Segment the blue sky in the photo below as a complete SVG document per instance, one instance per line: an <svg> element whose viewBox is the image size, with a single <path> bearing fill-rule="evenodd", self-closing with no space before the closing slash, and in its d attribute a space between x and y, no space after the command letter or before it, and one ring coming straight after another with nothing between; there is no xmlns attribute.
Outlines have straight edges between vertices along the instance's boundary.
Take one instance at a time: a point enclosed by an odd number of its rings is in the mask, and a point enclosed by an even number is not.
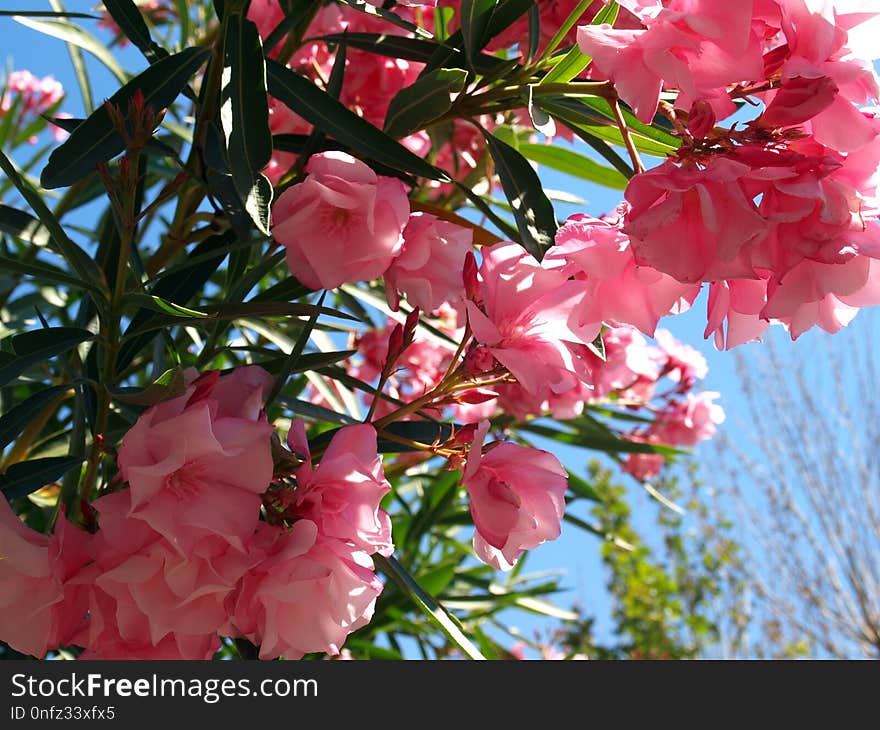
<svg viewBox="0 0 880 730"><path fill-rule="evenodd" d="M596 538L567 525L561 538L536 550L529 561L529 570L564 569L567 573L564 582L571 590L559 599L564 606L576 601L599 618L597 628L600 636L607 635L610 625L606 615L608 607ZM0 17L7 68L28 69L38 76L51 75L62 82L69 95L63 109L77 117L83 112L74 74L64 44L23 27L6 17ZM706 314L705 292L688 313L664 320L661 324L681 340L700 350L709 362L709 374L704 384L705 389L719 391L729 420L723 426L736 439L737 429L742 429L742 412L737 408L742 395L732 353L717 352L702 336ZM543 169L541 175L546 187L569 191L587 200L585 207L557 205L557 214L561 221L574 212L586 212L596 216L609 211L619 202L621 194ZM115 91L117 85L111 74L89 56L87 60L97 101ZM767 337L779 339L784 353L786 347L810 348L829 336L814 329L792 346L782 328L772 328ZM591 454L563 446L560 456L572 469L580 470ZM124 67L132 71L146 66L138 51L129 48L118 55ZM850 338L859 337L860 321L867 317L863 313L836 341L844 350ZM28 7L49 7L48 3L36 3L29 0L14 2L0 0L0 10ZM515 622L527 634L542 625L543 621L522 617ZM738 349L747 362L761 348L761 344L748 344ZM89 11L95 3L69 0L67 10ZM634 510L647 506L648 495L634 493Z"/></svg>

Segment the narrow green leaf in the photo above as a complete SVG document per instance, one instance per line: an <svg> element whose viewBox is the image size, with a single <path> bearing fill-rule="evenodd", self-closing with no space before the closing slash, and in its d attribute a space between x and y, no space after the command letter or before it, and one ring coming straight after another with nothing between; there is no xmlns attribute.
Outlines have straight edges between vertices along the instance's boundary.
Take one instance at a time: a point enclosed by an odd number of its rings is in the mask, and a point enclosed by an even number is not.
<svg viewBox="0 0 880 730"><path fill-rule="evenodd" d="M292 4L291 8L286 12L285 16L266 38L264 45L266 55L270 54L287 34L297 29L310 19L314 14L316 7L322 5L322 0L302 0Z"/></svg>
<svg viewBox="0 0 880 730"><path fill-rule="evenodd" d="M97 163L108 160L124 150L124 142L120 134L114 129L106 106L102 105L71 133L70 137L51 154L41 176L41 184L48 189L70 185L91 172ZM169 107L191 77L210 55L210 50L201 48L189 48L154 63L111 96L108 102L120 108L123 114L127 113L129 101L138 90L143 94L145 104L157 111Z"/></svg>
<svg viewBox="0 0 880 730"><path fill-rule="evenodd" d="M91 339L95 336L90 331L69 327L55 327L32 331L16 335L11 338L13 353L0 351L0 386L6 385L34 364L39 363L69 350L80 343Z"/></svg>
<svg viewBox="0 0 880 730"><path fill-rule="evenodd" d="M355 150L392 168L430 179L448 182L449 177L360 117L296 72L272 60L266 60L269 93L318 128Z"/></svg>
<svg viewBox="0 0 880 730"><path fill-rule="evenodd" d="M439 51L451 53L452 62L448 65L454 68L460 68L467 62L463 52L454 48L448 48L434 41L397 35L359 32L346 32L344 33L330 34L320 37L326 42L349 46L378 55L426 63ZM472 59L475 72L482 74L489 73L500 66L507 64L504 60L481 52Z"/></svg>
<svg viewBox="0 0 880 730"><path fill-rule="evenodd" d="M79 12L55 11L39 11L27 9L25 10L0 10L0 16L46 17L49 18L73 18L95 20L100 20L100 17L91 14Z"/></svg>
<svg viewBox="0 0 880 730"><path fill-rule="evenodd" d="M595 502L602 502L603 500L596 490L585 480L569 470L567 471L568 479L568 489L579 497Z"/></svg>
<svg viewBox="0 0 880 730"><path fill-rule="evenodd" d="M481 51L488 40L486 36L490 19L498 3L498 0L462 0L460 7L460 21L464 47L469 64L473 67L473 59L479 51Z"/></svg>
<svg viewBox="0 0 880 730"><path fill-rule="evenodd" d="M186 389L184 370L178 366L164 372L156 381L145 388L133 391L110 392L113 400L135 405L151 406L156 403L182 395Z"/></svg>
<svg viewBox="0 0 880 730"><path fill-rule="evenodd" d="M342 0L340 1L366 14L380 18L396 26L422 37L431 38L431 34L426 31L417 25L406 20L397 14L382 7L379 7L372 3L368 3L363 0Z"/></svg>
<svg viewBox="0 0 880 730"><path fill-rule="evenodd" d="M259 231L266 236L270 236L271 214L271 206L274 193L274 189L271 183L265 175L258 173L251 188L247 194L245 201L245 209Z"/></svg>
<svg viewBox="0 0 880 730"><path fill-rule="evenodd" d="M429 594L421 588L414 578L400 564L394 557L387 558L376 554L373 558L382 571L397 584L400 589L410 597L413 601L425 614L469 659L480 660L486 659L471 641L463 632L457 622L447 610Z"/></svg>
<svg viewBox="0 0 880 730"><path fill-rule="evenodd" d="M384 127L387 134L396 139L401 139L423 128L450 110L453 102L452 96L461 92L467 79L467 72L460 69L438 69L424 76L419 77L413 84L400 90L390 102L387 113Z"/></svg>
<svg viewBox="0 0 880 730"><path fill-rule="evenodd" d="M14 16L14 21L39 32L57 38L84 50L92 54L113 74L120 83L125 83L128 77L122 68L104 44L87 31L65 19L39 20L22 16Z"/></svg>
<svg viewBox="0 0 880 730"><path fill-rule="evenodd" d="M310 318L300 332L286 359L277 373L270 393L266 396L265 407L269 406L284 388L290 375L296 367L307 344L318 318L328 290L323 290Z"/></svg>
<svg viewBox="0 0 880 730"><path fill-rule="evenodd" d="M38 261L33 261L29 263L6 257L0 256L0 271L7 271L11 273L16 273L32 277L38 280L58 283L86 289L96 293L100 294L100 289L69 274L51 265Z"/></svg>
<svg viewBox="0 0 880 730"><path fill-rule="evenodd" d="M567 174L614 189L624 190L629 180L617 170L605 166L571 149L547 144L521 143L518 149L520 153L529 160Z"/></svg>
<svg viewBox="0 0 880 730"><path fill-rule="evenodd" d="M58 479L71 468L83 462L81 458L70 456L38 458L13 464L0 476L0 490L8 501L22 497Z"/></svg>
<svg viewBox="0 0 880 730"><path fill-rule="evenodd" d="M169 55L167 51L157 44L152 38L149 30L137 5L133 0L104 0L104 6L123 33L132 43L135 47L139 49L148 60L153 63Z"/></svg>
<svg viewBox="0 0 880 730"><path fill-rule="evenodd" d="M540 81L538 85L544 85L554 83L566 83L575 78L584 71L591 61L590 57L583 53L577 45L573 45L565 55Z"/></svg>
<svg viewBox="0 0 880 730"><path fill-rule="evenodd" d="M266 75L261 41L256 25L239 14L228 14L224 20L224 59L222 75L220 119L225 138L230 171L237 191L242 200L247 200L250 196L258 174L269 161L272 153L272 140L268 117L268 99L266 91Z"/></svg>
<svg viewBox="0 0 880 730"><path fill-rule="evenodd" d="M19 173L10 159L0 150L0 168L12 182L36 214L42 224L48 232L59 253L74 270L79 278L90 283L96 290L106 291L101 273L92 259L75 243L70 239L58 221L46 205L42 197ZM95 297L96 306L101 306L102 302L100 297ZM30 225L27 230L33 230Z"/></svg>
<svg viewBox="0 0 880 730"><path fill-rule="evenodd" d="M287 397L283 395L277 395L275 399L278 403L291 412L316 421L324 421L345 426L350 425L359 425L361 422L345 414L336 412L324 407L309 402Z"/></svg>
<svg viewBox="0 0 880 730"><path fill-rule="evenodd" d="M518 151L485 130L482 130L484 134L505 194L512 208L523 246L531 254L540 261L548 248L553 245L558 226L552 204L546 195L536 173L529 163Z"/></svg>
<svg viewBox="0 0 880 730"><path fill-rule="evenodd" d="M0 451L10 444L31 421L62 394L70 390L73 386L67 385L59 385L43 389L23 401L4 414L0 418Z"/></svg>

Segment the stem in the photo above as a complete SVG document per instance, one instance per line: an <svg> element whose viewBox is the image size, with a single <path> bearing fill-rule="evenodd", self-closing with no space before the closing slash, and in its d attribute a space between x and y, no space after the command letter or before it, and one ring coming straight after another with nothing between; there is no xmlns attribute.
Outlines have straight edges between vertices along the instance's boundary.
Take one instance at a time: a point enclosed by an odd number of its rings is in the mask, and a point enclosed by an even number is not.
<svg viewBox="0 0 880 730"><path fill-rule="evenodd" d="M621 132L624 143L633 165L633 168L636 174L644 173L646 169L641 160L621 110L618 99L615 97L610 103L617 125Z"/></svg>

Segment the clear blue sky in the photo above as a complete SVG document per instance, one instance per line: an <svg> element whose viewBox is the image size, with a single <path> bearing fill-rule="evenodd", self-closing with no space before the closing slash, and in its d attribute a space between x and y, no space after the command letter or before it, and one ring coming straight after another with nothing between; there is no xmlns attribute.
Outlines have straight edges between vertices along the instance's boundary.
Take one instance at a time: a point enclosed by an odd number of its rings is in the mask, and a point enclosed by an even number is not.
<svg viewBox="0 0 880 730"><path fill-rule="evenodd" d="M567 524L561 539L535 550L528 564L530 570L564 569L567 573L563 583L572 589L558 600L564 606L576 601L597 617L597 631L600 638L606 638L611 624L607 618L608 602L605 592L597 539ZM83 112L75 78L64 43L19 25L7 17L0 17L7 68L28 69L38 76L51 75L60 80L69 94L63 110L80 117ZM710 369L704 388L721 392L723 405L728 414L727 427L735 437L736 428L741 428L738 408L741 392L731 353L717 352L702 336L706 314L704 293L688 313L662 321L661 326L671 330L675 336L697 348L706 356ZM557 214L561 221L573 212L586 212L597 216L612 209L620 200L621 194L543 169L541 175L546 187L570 191L587 200L585 211L573 206L557 205ZM87 54L96 103L117 89L115 78ZM563 446L560 456L572 469L581 470L590 453ZM130 47L117 54L126 70L140 70L146 65L139 53ZM25 0L14 2L0 0L0 10L49 8L49 4ZM784 347L811 348L817 339L829 336L813 329L793 345L783 343ZM517 614L519 627L527 634L546 623ZM95 4L90 0L67 0L66 10L89 12ZM837 343L844 348L848 338L859 336L859 316L847 331L838 336ZM646 506L647 494L634 492L634 510ZM739 349L748 358L762 345L748 344ZM770 337L787 340L787 334L780 328L771 328Z"/></svg>

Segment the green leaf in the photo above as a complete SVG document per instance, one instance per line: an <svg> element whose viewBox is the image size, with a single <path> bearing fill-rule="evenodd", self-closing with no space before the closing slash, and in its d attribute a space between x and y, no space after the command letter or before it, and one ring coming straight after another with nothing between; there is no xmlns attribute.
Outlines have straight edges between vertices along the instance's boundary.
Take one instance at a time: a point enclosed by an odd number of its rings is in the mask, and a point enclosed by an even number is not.
<svg viewBox="0 0 880 730"><path fill-rule="evenodd" d="M336 412L324 407L309 402L287 397L283 395L278 395L275 399L278 403L291 412L316 421L324 421L345 426L350 425L359 425L361 422L345 414Z"/></svg>
<svg viewBox="0 0 880 730"><path fill-rule="evenodd" d="M94 289L102 292L106 290L101 273L93 260L75 243L69 238L57 219L45 204L41 195L19 174L11 160L0 150L0 168L13 183L47 230L59 253L74 270L78 277L91 285ZM28 224L22 231L34 231L32 224ZM100 306L101 301L100 297L95 297L96 305Z"/></svg>
<svg viewBox="0 0 880 730"><path fill-rule="evenodd" d="M72 389L71 385L59 385L43 389L23 401L0 417L0 451L10 444L29 423L62 394Z"/></svg>
<svg viewBox="0 0 880 730"><path fill-rule="evenodd" d="M124 150L124 141L119 132L114 129L106 106L102 105L74 130L66 141L52 152L41 176L41 185L50 189L70 185L92 171L97 163L108 160ZM123 113L127 113L130 100L138 90L143 94L145 104L157 111L169 107L191 77L210 55L210 50L201 48L188 48L178 53L167 57L153 64L110 97L109 103L116 105Z"/></svg>
<svg viewBox="0 0 880 730"><path fill-rule="evenodd" d="M279 394L286 384L289 377L296 367L308 342L321 309L328 290L323 290L319 298L317 304L308 321L302 329L288 355L275 377L272 389L266 397L265 405L266 409Z"/></svg>
<svg viewBox="0 0 880 730"><path fill-rule="evenodd" d="M0 270L30 276L38 280L64 284L79 288L84 288L99 294L101 290L51 265L38 261L28 263L15 259L0 256Z"/></svg>
<svg viewBox="0 0 880 730"><path fill-rule="evenodd" d="M0 490L8 501L22 497L58 479L70 469L82 463L82 458L69 456L39 458L13 464L0 476Z"/></svg>
<svg viewBox="0 0 880 730"><path fill-rule="evenodd" d="M460 7L460 17L461 29L465 51L469 64L473 67L473 59L489 40L486 36L490 18L498 4L498 0L462 0Z"/></svg>
<svg viewBox="0 0 880 730"><path fill-rule="evenodd" d="M245 209L259 231L266 236L271 235L270 226L271 205L274 193L274 189L271 183L265 175L258 173L251 188L246 195L245 204Z"/></svg>
<svg viewBox="0 0 880 730"><path fill-rule="evenodd" d="M272 153L272 139L269 124L265 66L259 32L255 24L238 14L228 14L224 20L224 59L222 75L220 120L225 137L229 165L235 187L242 200L249 199L259 173L269 161ZM268 224L263 229L268 235Z"/></svg>
<svg viewBox="0 0 880 730"><path fill-rule="evenodd" d="M451 53L451 67L460 68L467 62L463 52L454 48L448 48L433 41L397 35L359 32L346 32L344 33L330 34L320 37L326 42L349 46L368 52L389 57L424 63L428 62L438 51ZM507 63L504 60L481 52L472 59L474 69L477 73L486 74Z"/></svg>
<svg viewBox="0 0 880 730"><path fill-rule="evenodd" d="M523 246L531 254L540 262L548 248L553 245L558 226L552 204L546 195L537 174L528 162L518 151L485 130L482 130L484 134L505 194L512 208Z"/></svg>
<svg viewBox="0 0 880 730"><path fill-rule="evenodd" d="M32 365L65 352L80 343L91 339L95 336L89 331L72 327L52 327L14 335L11 339L13 353L0 351L0 386L6 385Z"/></svg>
<svg viewBox="0 0 880 730"><path fill-rule="evenodd" d="M396 139L405 137L423 128L450 110L453 102L451 96L460 93L464 87L467 77L467 72L460 69L438 69L424 76L419 77L413 84L400 90L392 99L388 108L384 127L387 134Z"/></svg>
<svg viewBox="0 0 880 730"><path fill-rule="evenodd" d="M558 146L547 144L521 143L518 149L523 156L532 161L563 173L610 188L624 190L629 180L617 170L605 166L573 150Z"/></svg>
<svg viewBox="0 0 880 730"><path fill-rule="evenodd" d="M431 36L428 32L416 25L404 19L395 13L382 7L379 7L371 2L367 3L362 0L340 0L346 4L364 13L372 16L381 18L390 23L407 31L423 37L430 38Z"/></svg>
<svg viewBox="0 0 880 730"><path fill-rule="evenodd" d="M65 19L51 20L38 20L16 15L13 19L20 24L44 34L57 38L84 50L92 54L113 74L120 83L125 83L128 77L122 68L104 44L87 31Z"/></svg>
<svg viewBox="0 0 880 730"><path fill-rule="evenodd" d="M36 10L0 10L0 16L46 17L55 18L74 18L96 20L100 20L99 16L89 14L80 12L54 11L37 11Z"/></svg>
<svg viewBox="0 0 880 730"><path fill-rule="evenodd" d="M133 0L104 0L103 4L110 15L125 35L135 47L139 49L148 60L153 63L169 55L167 51L157 44L152 38L149 30L137 5Z"/></svg>
<svg viewBox="0 0 880 730"><path fill-rule="evenodd" d="M379 453L398 453L420 451L421 449L399 442L387 436L397 437L423 444L441 443L447 441L452 435L452 426L447 423L443 423L427 421L397 421L382 427L379 432L378 447Z"/></svg>
<svg viewBox="0 0 880 730"><path fill-rule="evenodd" d="M568 481L568 486L569 490L579 497L595 502L602 502L603 500L597 491L585 480L567 469Z"/></svg>
<svg viewBox="0 0 880 730"><path fill-rule="evenodd" d="M480 660L486 659L471 641L462 631L459 625L448 611L428 593L422 589L413 577L392 557L386 558L377 554L373 558L382 571L397 584L400 589L411 598L414 603L425 613L426 617L440 629L469 659Z"/></svg>
<svg viewBox="0 0 880 730"><path fill-rule="evenodd" d="M540 81L538 85L543 85L553 83L566 83L575 78L584 71L592 59L582 52L578 45L573 45L565 55Z"/></svg>
<svg viewBox="0 0 880 730"><path fill-rule="evenodd" d="M286 9L285 16L266 38L264 45L266 55L272 52L275 48L287 34L293 31L313 17L316 6L320 6L323 0L302 0L291 5L293 6Z"/></svg>
<svg viewBox="0 0 880 730"><path fill-rule="evenodd" d="M183 368L175 367L164 372L156 381L145 388L134 391L127 391L111 392L111 397L115 400L134 405L152 406L156 403L182 395L186 390L186 382Z"/></svg>
<svg viewBox="0 0 880 730"><path fill-rule="evenodd" d="M360 117L296 72L270 59L266 61L268 87L269 93L315 126L352 149L395 169L448 183L449 177Z"/></svg>

